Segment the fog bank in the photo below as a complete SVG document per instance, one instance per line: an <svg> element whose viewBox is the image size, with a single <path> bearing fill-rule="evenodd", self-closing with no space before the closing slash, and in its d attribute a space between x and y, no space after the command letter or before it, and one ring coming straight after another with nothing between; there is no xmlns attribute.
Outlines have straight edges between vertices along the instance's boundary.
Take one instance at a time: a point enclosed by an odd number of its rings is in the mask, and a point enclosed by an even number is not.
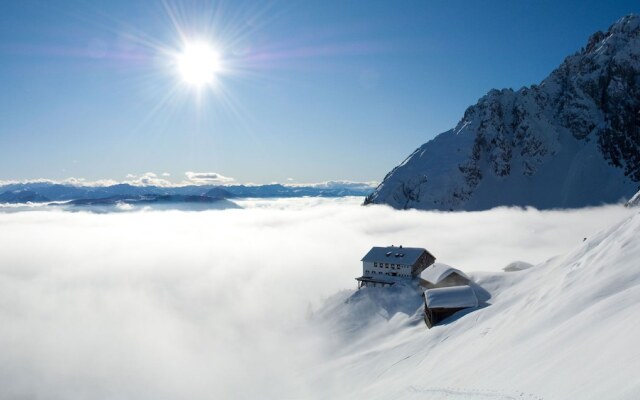
<svg viewBox="0 0 640 400"><path fill-rule="evenodd" d="M466 271L499 270L516 259L535 264L565 252L589 236L634 212L619 206L563 211L504 209L470 213L443 213L392 210L386 207L360 207L360 198L332 199L240 200L241 209L202 211L158 211L100 214L41 211L0 213L0 398L39 397L51 399L96 398L172 399L177 398L322 398L322 393L308 386L304 371L331 356L324 353L333 339L323 332L311 331L305 322L306 314L320 305L323 299L341 290L356 288L354 278L361 273L360 259L372 245L426 246L439 260Z"/></svg>

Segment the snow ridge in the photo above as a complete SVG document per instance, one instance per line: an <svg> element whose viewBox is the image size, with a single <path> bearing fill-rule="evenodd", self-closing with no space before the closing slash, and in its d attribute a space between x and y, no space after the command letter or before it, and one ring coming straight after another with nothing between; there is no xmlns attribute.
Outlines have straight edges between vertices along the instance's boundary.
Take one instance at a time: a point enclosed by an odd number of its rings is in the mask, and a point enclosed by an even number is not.
<svg viewBox="0 0 640 400"><path fill-rule="evenodd" d="M492 90L467 110L455 128L439 135L416 150L401 164L392 170L364 203L387 204L400 209L411 208L445 210L481 210L503 205L530 206L541 208L576 207L618 202L631 196L640 186L640 15L627 15L611 26L607 32L597 32L589 38L586 47L569 57L541 83L515 91L511 89Z"/></svg>

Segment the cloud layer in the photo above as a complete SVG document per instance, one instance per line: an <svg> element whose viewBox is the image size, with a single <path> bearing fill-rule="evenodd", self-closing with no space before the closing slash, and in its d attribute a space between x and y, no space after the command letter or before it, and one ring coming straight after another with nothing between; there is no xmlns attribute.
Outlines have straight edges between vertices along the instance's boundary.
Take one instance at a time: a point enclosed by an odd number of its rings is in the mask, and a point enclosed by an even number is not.
<svg viewBox="0 0 640 400"><path fill-rule="evenodd" d="M167 172L159 174L152 172L146 172L141 174L135 173L131 173L126 175L124 180L102 179L93 181L82 178L71 177L60 180L55 180L43 178L22 180L0 180L0 187L5 185L16 184L44 183L86 187L101 187L110 186L118 184L126 184L138 186L178 187L192 185L235 185L244 184L248 186L256 186L263 185L249 182L242 183L231 177L226 176L216 172L200 172L188 171L184 173L185 178L181 180L171 180L171 174ZM291 178L287 178L283 184L287 186L310 187L324 189L346 189L365 190L374 189L379 183L375 181L361 182L346 180L333 180L320 182L304 183L299 183ZM279 182L271 182L271 184Z"/></svg>
<svg viewBox="0 0 640 400"><path fill-rule="evenodd" d="M0 397L169 399L180 398L323 398L321 390L305 372L331 356L324 353L333 339L327 332L311 331L304 317L327 297L343 289L355 289L354 277L361 273L360 257L373 245L400 244L426 247L440 260L467 271L498 270L515 260L537 263L568 250L591 234L634 212L618 206L572 211L549 211L503 209L474 213L434 213L359 206L360 199L306 199L242 201L244 209L200 212L165 211L102 215L45 211L0 214Z"/></svg>
<svg viewBox="0 0 640 400"><path fill-rule="evenodd" d="M233 178L224 176L218 173L214 172L197 172L189 171L185 173L188 180L197 184L227 184L235 181Z"/></svg>

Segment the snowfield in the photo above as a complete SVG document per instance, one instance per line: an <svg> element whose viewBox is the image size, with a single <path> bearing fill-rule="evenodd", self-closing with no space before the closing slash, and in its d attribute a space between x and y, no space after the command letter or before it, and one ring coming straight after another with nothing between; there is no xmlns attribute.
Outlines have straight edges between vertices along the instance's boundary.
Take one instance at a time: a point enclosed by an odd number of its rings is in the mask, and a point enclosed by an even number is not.
<svg viewBox="0 0 640 400"><path fill-rule="evenodd" d="M100 214L39 211L0 213L0 398L271 399L635 399L640 389L639 313L640 309L640 216L637 209L615 206L559 211L502 208L484 212L454 213L394 210L388 207L360 207L361 198L330 199L242 200L240 209L193 212L159 211ZM355 278L361 271L360 259L371 246L391 243L426 247L440 260L464 271L479 284L480 308L464 311L428 331L421 318L422 299L410 288L356 290ZM511 273L501 270L511 264Z"/></svg>
<svg viewBox="0 0 640 400"><path fill-rule="evenodd" d="M372 320L367 327L353 331L353 326L341 326L357 340L350 351L334 360L326 370L341 372L334 374L323 372L320 377L321 387L334 387L331 398L404 399L474 399L478 398L521 399L635 399L640 391L640 347L637 342L640 332L640 213L595 236L569 253L523 271L498 273L474 273L471 277L491 295L486 305L477 310L460 312L442 325L426 331L419 318L421 310L415 315L395 316L387 321L388 314L382 311L396 294L379 288L367 288L355 300L333 307L353 308L345 314L365 314ZM361 311L362 303L380 311L366 314ZM323 318L334 319L333 310ZM345 394L345 387L354 388Z"/></svg>

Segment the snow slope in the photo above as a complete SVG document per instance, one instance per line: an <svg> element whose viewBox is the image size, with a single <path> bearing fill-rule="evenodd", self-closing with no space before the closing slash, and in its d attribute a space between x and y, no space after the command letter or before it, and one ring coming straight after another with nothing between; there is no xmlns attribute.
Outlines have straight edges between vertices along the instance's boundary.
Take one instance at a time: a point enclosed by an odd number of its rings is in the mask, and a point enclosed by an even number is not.
<svg viewBox="0 0 640 400"><path fill-rule="evenodd" d="M390 172L364 203L387 204L395 208L410 208L444 210L480 210L502 205L531 206L539 208L570 208L618 202L633 195L640 185L640 16L630 15L618 20L606 33L596 32L589 40L585 48L569 57L541 83L515 91L511 89L493 90L468 109L455 128L439 135L416 150L404 161Z"/></svg>
<svg viewBox="0 0 640 400"><path fill-rule="evenodd" d="M640 335L640 212L591 238L569 253L523 271L496 273L474 273L471 277L488 292L476 288L483 303L478 309L458 313L428 331L421 319L421 308L407 287L403 293L376 288L366 288L345 300L346 294L337 295L317 316L319 326L330 326L339 346L326 350L334 354L331 360L316 371L315 384L323 390L323 398L366 399L636 399L640 390L640 347L638 343Z"/></svg>

